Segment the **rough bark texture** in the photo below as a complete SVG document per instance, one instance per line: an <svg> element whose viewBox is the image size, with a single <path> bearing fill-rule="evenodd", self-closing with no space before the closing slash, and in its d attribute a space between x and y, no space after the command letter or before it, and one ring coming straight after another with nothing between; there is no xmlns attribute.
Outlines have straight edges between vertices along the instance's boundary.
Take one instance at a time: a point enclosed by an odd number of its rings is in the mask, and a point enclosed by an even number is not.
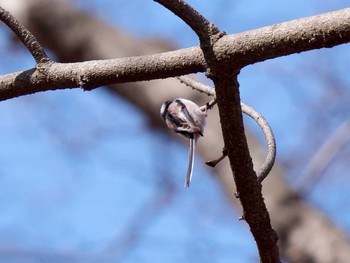
<svg viewBox="0 0 350 263"><path fill-rule="evenodd" d="M278 248L276 244L278 238L271 226L270 219L264 201L261 190L261 186L253 169L253 164L248 149L247 141L241 138L245 138L242 114L241 115L240 99L237 79L234 79L238 76L232 76L232 78L225 77L214 80L217 91L217 95L220 119L222 124L223 134L225 141L225 147L231 164L231 168L234 172L234 178L237 190L236 198L238 197L244 209L243 217L249 225L257 244L260 256L261 262L280 262Z"/></svg>
<svg viewBox="0 0 350 263"><path fill-rule="evenodd" d="M64 89L71 87L79 87L88 90L104 85L164 78L199 72L215 70L215 65L208 66L208 61L215 59L219 65L231 65L238 69L250 64L285 55L323 47L330 47L344 43L350 42L350 9L341 10L320 15L291 21L238 34L225 36L221 33L217 33L217 29L208 22L209 26L205 24L213 33L208 39L201 40L200 47L195 47L164 53L145 56L137 56L140 50L136 48L133 57L129 56L117 59L88 61L74 64L69 63L63 64L50 62L37 64L36 70L32 69L21 72L0 76L0 100L47 90ZM31 17L35 23L35 35L40 38L51 39L46 43L49 48L55 49L64 62L68 57L66 45L76 53L72 56L91 59L95 58L85 52L91 48L100 48L110 53L111 48L103 44L101 39L111 39L111 28L100 31L104 25L94 20L90 22L87 16L79 15L80 22L87 26L87 32L79 32L81 26L70 22L75 18L70 18L55 25L47 24L39 19L41 15L33 8ZM48 6L45 20L51 21L60 17L67 18L68 7L58 10L50 9L48 2L44 3ZM42 52L31 51L36 60L43 61L48 59L44 56L34 56L38 54L46 55ZM56 31L47 31L48 26L55 26ZM85 49L80 45L76 45L80 40L84 45ZM24 7L30 7L29 3L25 2ZM127 39L125 43L131 43L131 39ZM119 34L118 38L126 38ZM106 58L104 54L100 59ZM96 56L100 52L96 51Z"/></svg>
<svg viewBox="0 0 350 263"><path fill-rule="evenodd" d="M119 30L105 25L97 20L75 11L68 6L58 1L22 0L11 0L12 6L18 1L22 8L18 14L5 5L5 1L0 1L0 5L5 7L27 26L43 44L51 49L62 62L111 58L144 54L159 53L172 47L159 43L133 38ZM271 216L272 224L279 234L281 253L289 262L348 262L350 255L350 243L346 236L322 215L303 202L288 186L284 180L282 170L276 166L263 185L263 193ZM133 83L122 85L112 86L111 91L115 92L128 100L146 113L153 124L159 124L159 105L165 100L179 95L199 101L198 95L178 84L178 80L166 79L168 80ZM222 143L218 114L215 110L209 113L210 123L206 130L205 143L200 143L198 149L204 159L209 160L221 152ZM229 166L226 161L215 169L222 187L230 200L234 200L233 194L234 184ZM265 154L259 150L255 141L250 138L250 148L255 150L251 152L256 167L260 166Z"/></svg>

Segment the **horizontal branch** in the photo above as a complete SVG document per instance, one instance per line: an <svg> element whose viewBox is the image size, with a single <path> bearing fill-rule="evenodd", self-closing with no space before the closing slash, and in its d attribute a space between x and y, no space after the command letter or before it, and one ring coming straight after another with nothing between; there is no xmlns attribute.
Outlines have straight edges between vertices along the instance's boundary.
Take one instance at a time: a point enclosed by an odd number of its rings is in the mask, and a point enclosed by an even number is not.
<svg viewBox="0 0 350 263"><path fill-rule="evenodd" d="M227 36L220 39L215 46L215 51L219 60L227 61L236 64L239 69L248 65L283 56L321 48L329 48L338 45L350 42L350 7L340 10L326 13L314 16L297 19L286 22Z"/></svg>
<svg viewBox="0 0 350 263"><path fill-rule="evenodd" d="M152 55L75 63L51 63L43 66L37 70L33 69L0 76L0 100L12 98L41 91L62 89L79 87L88 90L101 86L116 83L121 83L172 77L205 71L206 63L202 52L199 46L175 51ZM230 64L237 68L241 68L247 65L273 58L319 48L328 47L350 42L350 8L311 17L299 19L237 34L224 36L215 43L214 50L219 61Z"/></svg>
<svg viewBox="0 0 350 263"><path fill-rule="evenodd" d="M4 100L41 91L74 88L78 87L87 90L91 90L97 87L117 83L122 83L164 78L187 74L193 72L203 71L203 59L200 49L196 48L189 48L176 51L152 55L114 59L100 60L72 63L60 63L52 62L41 66L40 70L32 69L0 76L0 100ZM191 60L187 59L191 56Z"/></svg>

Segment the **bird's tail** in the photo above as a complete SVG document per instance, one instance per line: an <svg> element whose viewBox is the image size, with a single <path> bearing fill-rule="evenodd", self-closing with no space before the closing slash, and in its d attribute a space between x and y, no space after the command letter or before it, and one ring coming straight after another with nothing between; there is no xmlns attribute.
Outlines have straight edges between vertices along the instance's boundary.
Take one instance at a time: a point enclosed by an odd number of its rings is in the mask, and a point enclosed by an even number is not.
<svg viewBox="0 0 350 263"><path fill-rule="evenodd" d="M194 160L195 145L195 141L192 135L189 140L189 152L188 165L187 174L185 182L185 187L189 187L193 172Z"/></svg>

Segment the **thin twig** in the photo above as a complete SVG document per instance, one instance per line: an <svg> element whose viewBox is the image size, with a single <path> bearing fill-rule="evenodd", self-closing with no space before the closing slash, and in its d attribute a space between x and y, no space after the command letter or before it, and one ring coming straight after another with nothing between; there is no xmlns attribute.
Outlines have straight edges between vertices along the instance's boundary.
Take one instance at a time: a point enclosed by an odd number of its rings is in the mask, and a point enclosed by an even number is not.
<svg viewBox="0 0 350 263"><path fill-rule="evenodd" d="M206 110L211 109L217 104L217 100L215 96L210 102L206 103L207 104L203 106L200 108L204 107Z"/></svg>
<svg viewBox="0 0 350 263"><path fill-rule="evenodd" d="M200 107L202 111L205 111L214 107L217 102L216 100L215 93L215 89L211 87L193 79L187 76L181 76L176 78L179 80L180 80L180 82L202 93L204 93L208 95L209 96L214 96L214 98L209 102L207 104Z"/></svg>
<svg viewBox="0 0 350 263"><path fill-rule="evenodd" d="M32 34L32 33L19 23L20 22L7 11L1 7L0 8L0 20L4 22L20 39L25 46L27 48L34 58L37 64L42 63L48 62L51 60L50 59L45 52L43 48L40 44Z"/></svg>
<svg viewBox="0 0 350 263"><path fill-rule="evenodd" d="M261 128L264 134L267 144L268 149L268 153L264 162L259 170L258 169L257 176L258 180L260 183L264 180L271 170L274 164L276 156L276 144L274 135L272 130L270 126L263 116L261 114L251 107L241 102L242 113L243 112L244 113L256 121L257 123Z"/></svg>
<svg viewBox="0 0 350 263"><path fill-rule="evenodd" d="M180 80L180 82L198 91L206 94L210 96L215 96L215 89L211 87L193 79L187 76L181 76L176 78L179 80Z"/></svg>
<svg viewBox="0 0 350 263"><path fill-rule="evenodd" d="M254 119L261 128L264 134L267 144L268 149L268 153L266 158L263 164L257 173L257 178L260 183L264 180L271 170L274 164L276 155L276 145L274 135L272 130L269 124L261 114L251 107L241 102L241 108L243 113ZM195 89L208 95L214 96L213 100L203 107L208 107L208 104L212 103L216 104L215 93L215 89L209 86L195 80L187 76L182 76L177 78L183 83ZM214 167L220 162L227 156L227 152L224 150L222 155L218 159L206 162L207 165Z"/></svg>
<svg viewBox="0 0 350 263"><path fill-rule="evenodd" d="M205 164L206 164L211 167L215 167L218 164L224 159L227 157L227 150L224 148L222 152L222 155L218 158L217 159L205 162Z"/></svg>

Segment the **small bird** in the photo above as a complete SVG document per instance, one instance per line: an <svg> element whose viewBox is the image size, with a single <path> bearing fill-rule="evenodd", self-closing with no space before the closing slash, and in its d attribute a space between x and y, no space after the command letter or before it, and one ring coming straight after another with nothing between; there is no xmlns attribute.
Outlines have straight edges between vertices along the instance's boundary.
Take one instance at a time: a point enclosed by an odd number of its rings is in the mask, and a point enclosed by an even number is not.
<svg viewBox="0 0 350 263"><path fill-rule="evenodd" d="M200 136L203 136L204 128L206 120L207 115L206 110L202 110L197 104L189 100L182 98L177 98L173 100L169 100L162 104L160 111L161 118L164 120L168 127L176 132L181 134L189 139L189 157L187 174L185 182L185 187L189 187L190 182L192 177L194 161L194 157L195 145Z"/></svg>

